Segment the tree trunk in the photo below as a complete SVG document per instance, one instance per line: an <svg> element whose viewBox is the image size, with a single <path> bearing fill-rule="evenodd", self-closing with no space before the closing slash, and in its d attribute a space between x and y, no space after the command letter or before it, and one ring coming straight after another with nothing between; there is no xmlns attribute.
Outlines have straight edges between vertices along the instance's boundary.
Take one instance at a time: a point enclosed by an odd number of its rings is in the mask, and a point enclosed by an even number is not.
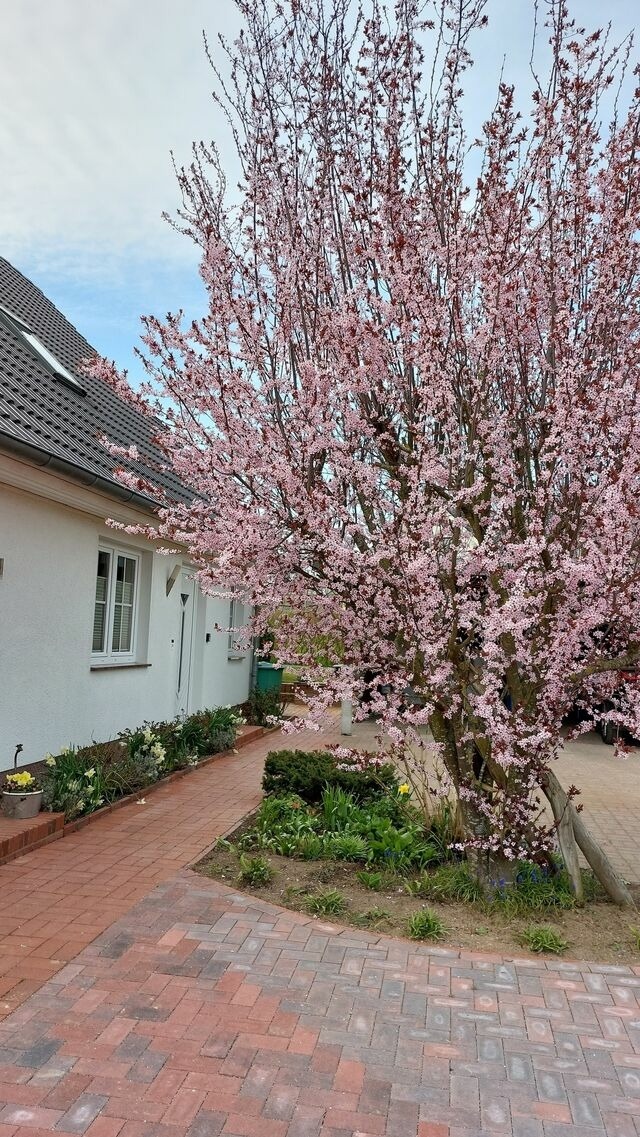
<svg viewBox="0 0 640 1137"><path fill-rule="evenodd" d="M620 906L634 908L635 902L627 886L615 870L604 852L592 836L567 796L559 781L553 772L547 768L541 783L542 788L554 811L554 818L558 807L570 818L572 830L578 845L597 878L611 899Z"/></svg>

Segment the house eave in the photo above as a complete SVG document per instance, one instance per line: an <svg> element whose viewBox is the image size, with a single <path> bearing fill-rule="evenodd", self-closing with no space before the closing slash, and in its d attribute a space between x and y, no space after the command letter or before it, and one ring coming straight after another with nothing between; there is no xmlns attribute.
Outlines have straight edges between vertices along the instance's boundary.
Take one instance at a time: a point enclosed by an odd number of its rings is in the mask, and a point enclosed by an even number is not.
<svg viewBox="0 0 640 1137"><path fill-rule="evenodd" d="M155 514L160 505L151 499L111 480L86 469L56 455L44 448L35 447L0 430L0 451L12 456L29 462L42 469L47 469L56 474L60 474L83 486L93 489L121 503L127 502L148 513Z"/></svg>

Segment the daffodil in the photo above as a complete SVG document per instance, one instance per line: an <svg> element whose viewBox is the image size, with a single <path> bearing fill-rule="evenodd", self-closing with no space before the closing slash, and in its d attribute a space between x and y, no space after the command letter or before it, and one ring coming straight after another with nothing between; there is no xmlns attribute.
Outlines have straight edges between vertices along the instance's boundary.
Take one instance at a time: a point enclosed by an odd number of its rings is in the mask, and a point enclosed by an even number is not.
<svg viewBox="0 0 640 1137"><path fill-rule="evenodd" d="M84 775L87 779L91 780L95 775L96 771L93 767L88 770L86 770Z"/></svg>
<svg viewBox="0 0 640 1137"><path fill-rule="evenodd" d="M47 753L44 759L45 764L49 767L56 767L56 759L51 753Z"/></svg>
<svg viewBox="0 0 640 1137"><path fill-rule="evenodd" d="M411 793L411 788L409 784L405 782L398 786L398 793L402 795L407 795Z"/></svg>

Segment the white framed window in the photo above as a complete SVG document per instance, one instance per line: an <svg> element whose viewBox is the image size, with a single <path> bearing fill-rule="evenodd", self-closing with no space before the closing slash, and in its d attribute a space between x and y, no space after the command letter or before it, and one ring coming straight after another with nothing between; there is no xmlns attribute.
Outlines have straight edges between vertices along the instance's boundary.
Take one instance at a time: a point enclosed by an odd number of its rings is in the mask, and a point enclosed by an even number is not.
<svg viewBox="0 0 640 1137"><path fill-rule="evenodd" d="M133 552L113 547L101 546L98 550L92 640L92 659L96 662L130 662L134 660L137 625L137 611L140 580L140 557Z"/></svg>
<svg viewBox="0 0 640 1137"><path fill-rule="evenodd" d="M237 598L233 598L230 602L229 618L228 657L235 659L245 655L248 650L248 646L242 642L240 630L246 625L247 621L245 604Z"/></svg>

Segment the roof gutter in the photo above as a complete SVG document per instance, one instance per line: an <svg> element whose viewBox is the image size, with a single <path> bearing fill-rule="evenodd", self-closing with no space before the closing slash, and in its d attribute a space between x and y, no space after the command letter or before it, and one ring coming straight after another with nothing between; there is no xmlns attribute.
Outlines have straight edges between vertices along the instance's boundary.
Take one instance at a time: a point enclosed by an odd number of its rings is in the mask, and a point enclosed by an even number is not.
<svg viewBox="0 0 640 1137"><path fill-rule="evenodd" d="M24 459L38 467L48 469L53 473L61 474L88 488L93 488L117 501L131 503L149 513L155 513L159 505L149 498L98 474L93 473L55 455L49 451L32 446L13 437L0 430L0 450L16 457Z"/></svg>

